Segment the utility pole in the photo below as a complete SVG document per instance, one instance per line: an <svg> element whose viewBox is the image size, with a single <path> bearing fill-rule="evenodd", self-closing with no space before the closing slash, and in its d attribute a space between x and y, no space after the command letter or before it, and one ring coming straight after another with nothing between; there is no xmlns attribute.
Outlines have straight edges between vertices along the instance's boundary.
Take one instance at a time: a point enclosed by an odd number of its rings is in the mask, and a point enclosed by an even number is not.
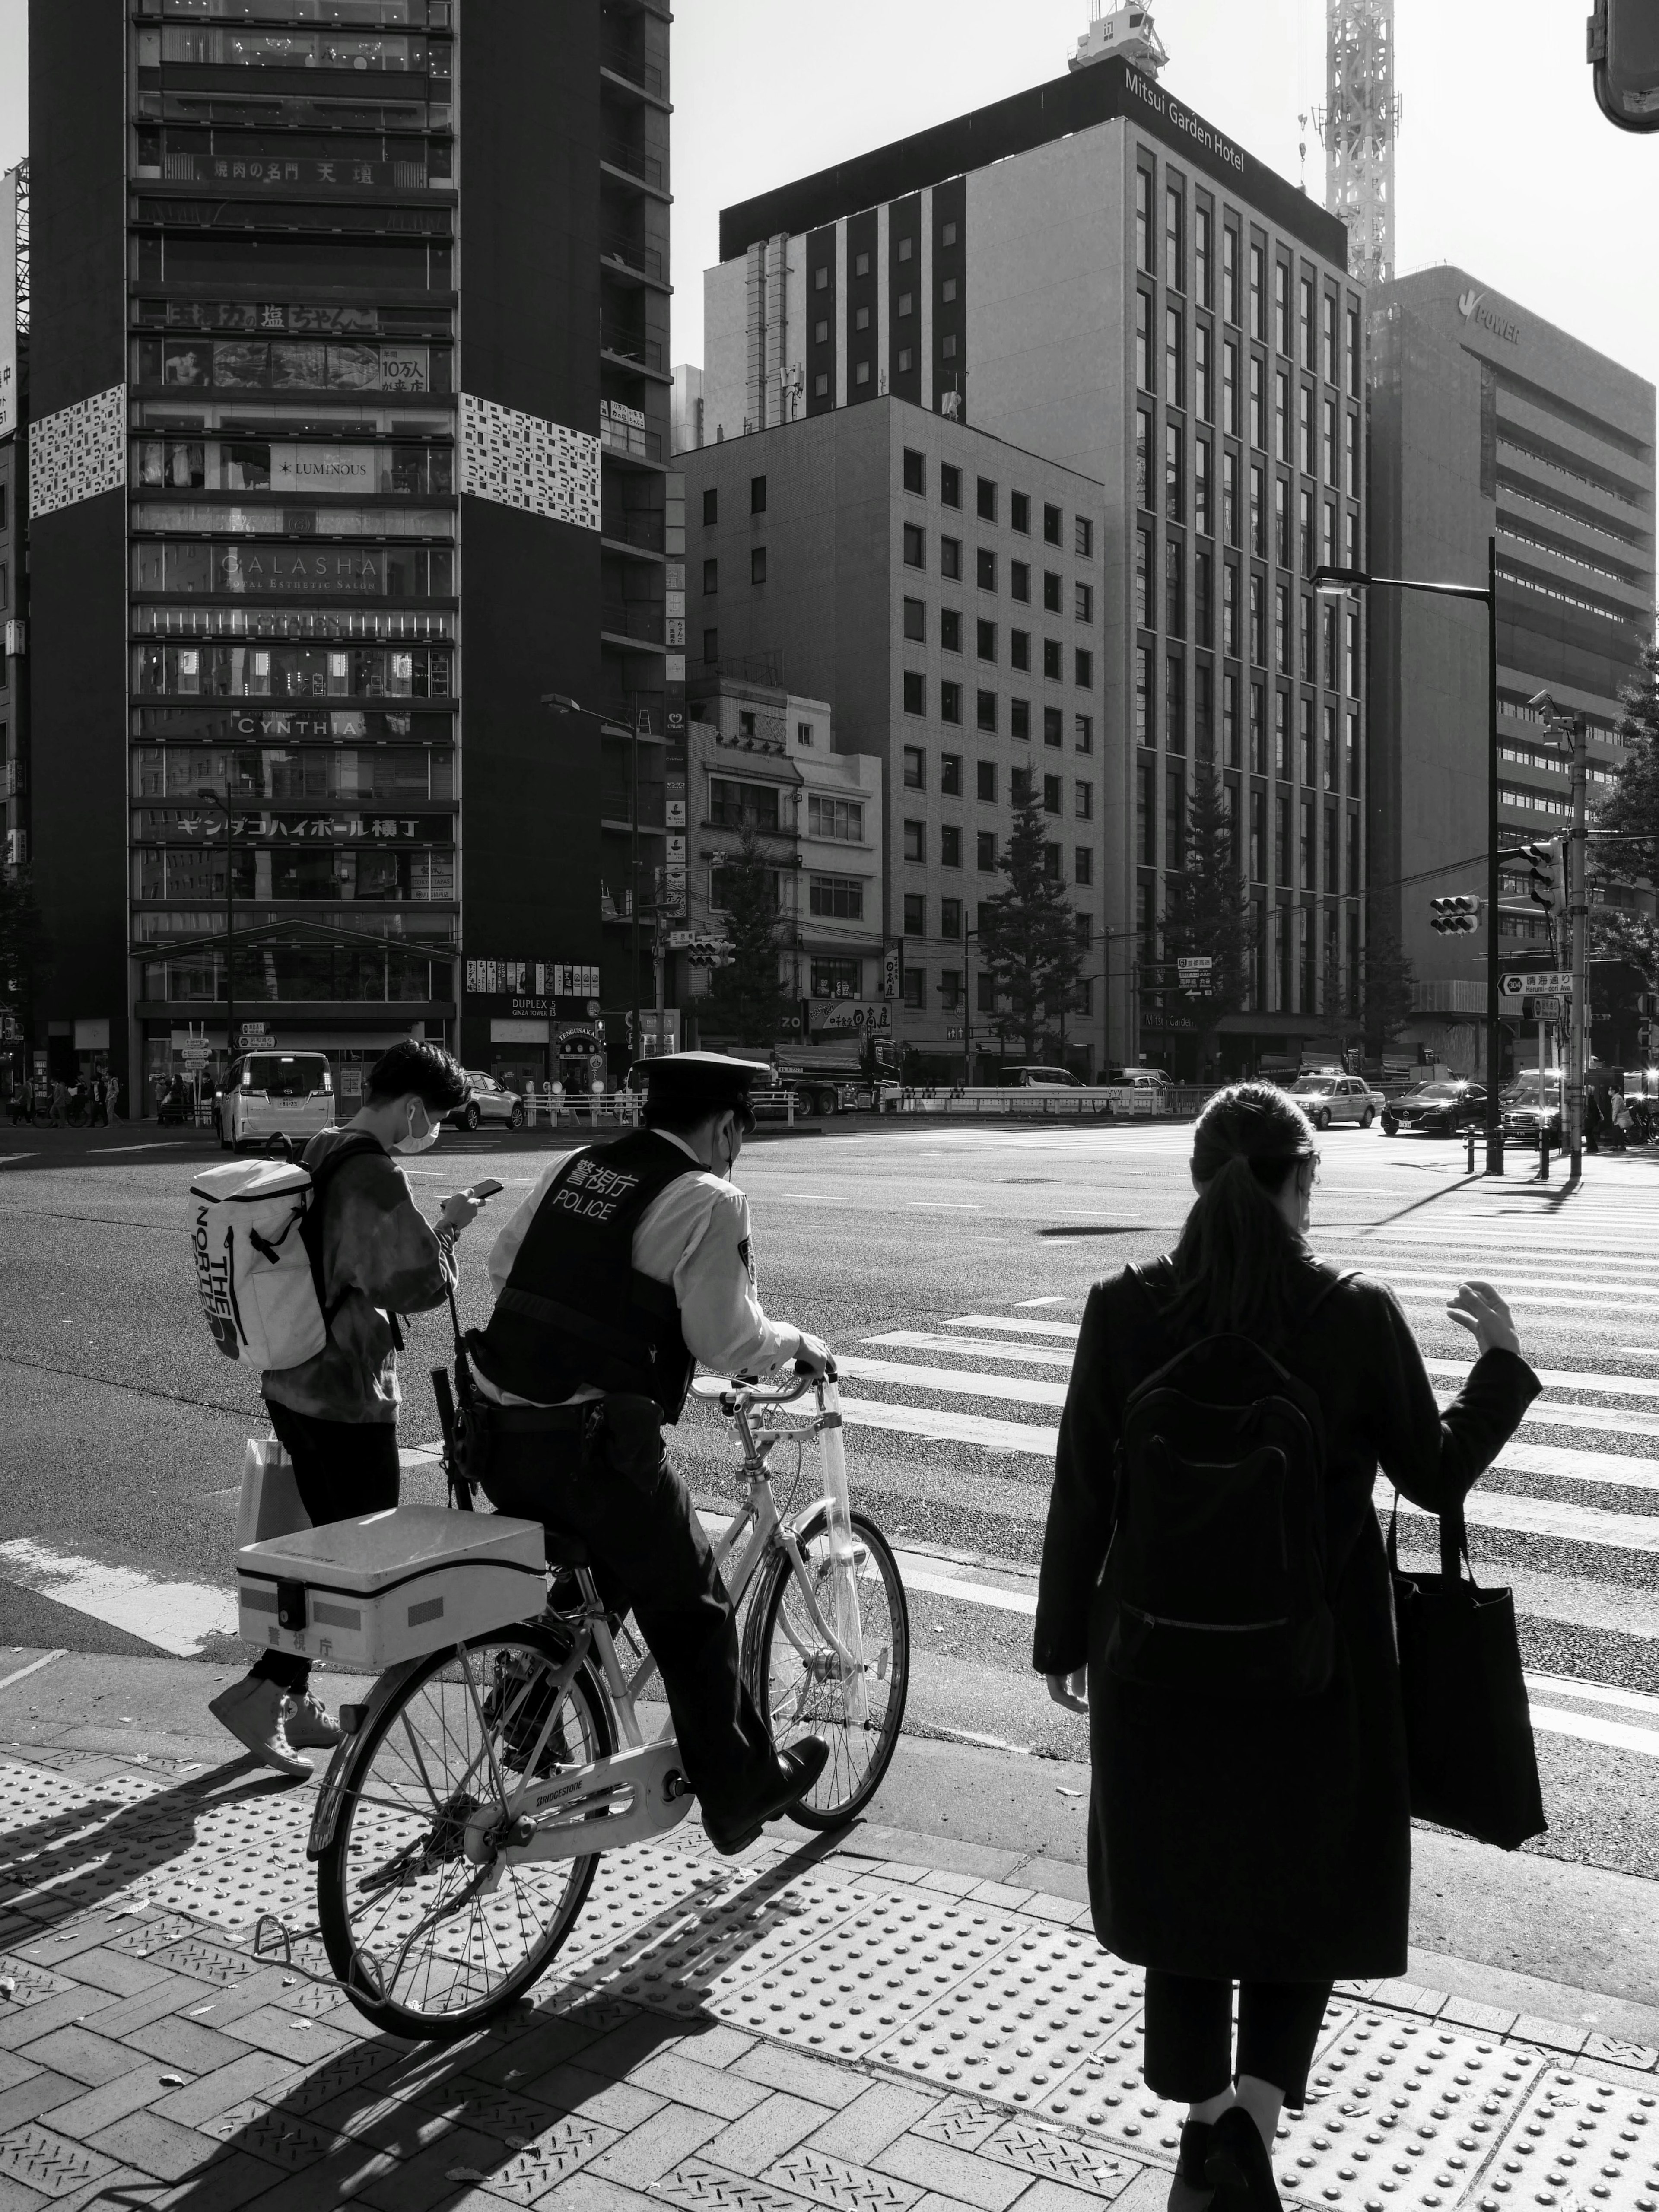
<svg viewBox="0 0 1659 2212"><path fill-rule="evenodd" d="M1570 1010L1570 1049L1566 1080L1566 1112L1571 1176L1577 1180L1582 1172L1589 956L1587 800L1587 726L1582 714L1571 717L1572 828L1570 907L1572 951L1572 994Z"/></svg>

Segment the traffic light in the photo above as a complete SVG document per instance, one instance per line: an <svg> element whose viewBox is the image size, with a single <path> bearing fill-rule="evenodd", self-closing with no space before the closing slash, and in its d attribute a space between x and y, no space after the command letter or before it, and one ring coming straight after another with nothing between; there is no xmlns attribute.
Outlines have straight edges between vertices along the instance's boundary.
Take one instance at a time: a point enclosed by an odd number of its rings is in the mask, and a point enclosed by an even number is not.
<svg viewBox="0 0 1659 2212"><path fill-rule="evenodd" d="M1431 899L1431 927L1438 933L1449 934L1474 933L1479 929L1480 902L1475 895L1458 894Z"/></svg>
<svg viewBox="0 0 1659 2212"><path fill-rule="evenodd" d="M1594 11L1587 22L1587 57L1593 68L1595 96L1605 116L1619 128L1637 132L1659 131L1659 13L1650 0L1594 0Z"/></svg>
<svg viewBox="0 0 1659 2212"><path fill-rule="evenodd" d="M1554 915L1559 908L1564 872L1561 841L1557 840L1531 844L1520 848L1520 857L1527 862L1529 876L1528 896L1547 914Z"/></svg>

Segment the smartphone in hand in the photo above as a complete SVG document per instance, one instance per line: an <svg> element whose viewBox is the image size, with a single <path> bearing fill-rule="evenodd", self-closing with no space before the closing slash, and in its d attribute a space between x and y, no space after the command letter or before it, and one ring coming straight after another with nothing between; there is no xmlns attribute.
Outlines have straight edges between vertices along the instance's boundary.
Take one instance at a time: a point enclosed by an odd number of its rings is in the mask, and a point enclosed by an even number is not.
<svg viewBox="0 0 1659 2212"><path fill-rule="evenodd" d="M501 1192L505 1186L499 1179L483 1178L470 1187L465 1194L481 1203Z"/></svg>

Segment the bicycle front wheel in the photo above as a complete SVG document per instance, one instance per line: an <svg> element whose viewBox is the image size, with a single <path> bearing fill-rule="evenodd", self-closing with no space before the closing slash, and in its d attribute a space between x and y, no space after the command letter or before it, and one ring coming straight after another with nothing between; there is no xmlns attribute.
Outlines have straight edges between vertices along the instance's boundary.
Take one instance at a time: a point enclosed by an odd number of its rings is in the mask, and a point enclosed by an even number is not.
<svg viewBox="0 0 1659 2212"><path fill-rule="evenodd" d="M907 1601L892 1552L880 1529L866 1516L855 1511L851 1516L865 1661L866 1715L860 1722L849 1717L845 1683L838 1676L838 1662L811 1617L800 1581L785 1552L775 1552L754 1608L755 1633L750 1667L750 1686L780 1751L811 1735L828 1744L830 1757L812 1790L790 1809L790 1816L808 1827L830 1830L853 1820L874 1796L896 1749L907 1699L910 1646ZM814 1602L825 1622L834 1619L828 1512L822 1508L797 1531Z"/></svg>
<svg viewBox="0 0 1659 2212"><path fill-rule="evenodd" d="M568 1643L550 1629L533 1624L497 1632L422 1659L352 1744L337 1823L318 1864L319 1927L332 1968L354 2004L375 2027L405 2038L449 2042L473 2033L504 2012L540 1977L570 1933L591 1886L598 1857L507 1863L492 1844L469 1856L467 1830L482 1810L504 1831L513 1798L528 1776L539 1781L610 1754L615 1745L609 1701L599 1678L584 1662L558 1695L555 1689L570 1656Z"/></svg>

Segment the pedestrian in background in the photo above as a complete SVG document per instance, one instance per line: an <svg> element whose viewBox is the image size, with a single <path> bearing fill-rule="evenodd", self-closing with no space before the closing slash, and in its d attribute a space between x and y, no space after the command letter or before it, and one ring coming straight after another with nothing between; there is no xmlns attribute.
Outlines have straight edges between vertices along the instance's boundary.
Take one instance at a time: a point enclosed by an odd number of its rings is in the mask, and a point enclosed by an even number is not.
<svg viewBox="0 0 1659 2212"><path fill-rule="evenodd" d="M1480 1354L1459 1395L1442 1414L1405 1316L1387 1287L1316 1259L1305 1239L1318 1159L1310 1124L1292 1099L1267 1084L1247 1082L1217 1094L1196 1123L1191 1171L1197 1196L1173 1253L1093 1287L1085 1309L1061 1427L1042 1558L1033 1659L1056 1702L1090 1714L1092 1771L1088 1863L1094 1924L1103 1946L1146 1969L1144 2076L1155 2094L1188 2103L1171 2212L1199 2212L1219 2187L1228 2212L1272 2212L1278 2202L1270 2154L1282 2104L1297 2109L1333 1982L1400 1975L1406 1970L1411 1840L1407 1759L1386 1558L1371 1498L1379 1465L1415 1504L1431 1512L1456 1505L1512 1432L1538 1389L1502 1297L1484 1282L1464 1282L1447 1311L1475 1336ZM1226 1467L1228 1442L1206 1450L1201 1425L1223 1421L1226 1391L1194 1400L1194 1374L1248 1370L1271 1376L1286 1498L1297 1421L1306 1425L1304 1613L1252 1621L1248 1633L1220 1627L1230 1605L1249 1615L1252 1552L1277 1567L1283 1522L1262 1452ZM1214 1547L1219 1478L1263 1479L1276 1507L1223 1550ZM1130 1605L1130 1582L1161 1534L1162 1609ZM1184 1455L1175 1442L1182 1419L1199 1426ZM1239 1984L1237 2057L1231 2040L1234 1983ZM1128 1401L1155 1375L1161 1395ZM1252 1396L1247 1426L1270 1401Z"/></svg>
<svg viewBox="0 0 1659 2212"><path fill-rule="evenodd" d="M66 1126L68 1094L68 1086L61 1078L52 1081L50 1087L50 1108L49 1126L60 1128Z"/></svg>

